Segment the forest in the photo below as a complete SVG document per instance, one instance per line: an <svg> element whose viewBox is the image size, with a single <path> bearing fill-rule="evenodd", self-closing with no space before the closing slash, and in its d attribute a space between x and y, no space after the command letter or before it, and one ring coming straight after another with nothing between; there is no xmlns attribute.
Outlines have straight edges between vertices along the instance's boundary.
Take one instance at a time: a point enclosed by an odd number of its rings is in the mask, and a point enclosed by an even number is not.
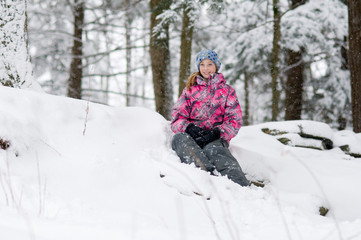
<svg viewBox="0 0 361 240"><path fill-rule="evenodd" d="M196 71L195 58L199 51L206 48L214 49L220 57L222 64L220 71L236 90L243 112L244 126L270 121L294 120L305 119L323 122L338 130L351 129L356 132L361 132L361 2L357 0L200 0L193 1L145 0L68 0L64 1L46 0L1 0L0 35L0 81L2 85L16 88L33 89L51 94L86 100L112 106L139 106L155 110L168 120L173 105L182 90L189 75Z"/></svg>
<svg viewBox="0 0 361 240"><path fill-rule="evenodd" d="M86 0L0 0L0 240L80 240L118 239L127 240L171 239L224 240L361 240L361 193L359 187L361 178L361 0ZM235 91L220 93L214 100L227 96L227 102L222 107L237 113L237 129L231 142L222 144L240 165L250 185L241 186L216 169L208 173L194 163L184 164L173 147L174 132L169 121L172 109L191 74L197 71L196 55L203 49L214 49L222 63L219 70ZM239 105L232 109L232 102L236 103L235 92L242 108L243 122L242 129ZM210 152L219 154L214 163L227 154L216 150L213 145ZM207 135L198 128L199 138ZM204 82L203 86L211 90L211 84ZM194 153L194 147L182 152Z"/></svg>

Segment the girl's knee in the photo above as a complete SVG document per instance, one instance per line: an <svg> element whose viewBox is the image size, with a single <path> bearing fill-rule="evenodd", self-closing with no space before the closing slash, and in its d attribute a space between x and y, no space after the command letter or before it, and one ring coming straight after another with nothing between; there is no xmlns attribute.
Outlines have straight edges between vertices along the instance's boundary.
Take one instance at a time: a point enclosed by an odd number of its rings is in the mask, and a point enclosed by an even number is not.
<svg viewBox="0 0 361 240"><path fill-rule="evenodd" d="M178 146L183 143L187 143L185 142L189 141L189 137L191 137L186 133L182 132L178 132L180 133L177 133L173 136L172 141L172 149L175 150L176 146Z"/></svg>
<svg viewBox="0 0 361 240"><path fill-rule="evenodd" d="M218 139L208 144L204 147L205 151L207 149L213 149L211 148L215 149L214 148L224 149L228 150L228 145L226 141L220 138L221 139Z"/></svg>
<svg viewBox="0 0 361 240"><path fill-rule="evenodd" d="M178 142L183 141L181 140L187 138L188 134L186 133L180 132L178 133L177 133L173 136L172 141L173 142Z"/></svg>

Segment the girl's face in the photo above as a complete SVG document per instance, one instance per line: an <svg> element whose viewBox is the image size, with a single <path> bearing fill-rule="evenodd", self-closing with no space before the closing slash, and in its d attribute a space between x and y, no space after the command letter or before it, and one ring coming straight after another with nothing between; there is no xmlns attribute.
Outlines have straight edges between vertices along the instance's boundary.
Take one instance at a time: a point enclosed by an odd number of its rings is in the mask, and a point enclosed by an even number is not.
<svg viewBox="0 0 361 240"><path fill-rule="evenodd" d="M202 61L199 66L199 70L204 79L209 79L210 75L215 73L217 69L217 68L214 62L208 59L206 59Z"/></svg>

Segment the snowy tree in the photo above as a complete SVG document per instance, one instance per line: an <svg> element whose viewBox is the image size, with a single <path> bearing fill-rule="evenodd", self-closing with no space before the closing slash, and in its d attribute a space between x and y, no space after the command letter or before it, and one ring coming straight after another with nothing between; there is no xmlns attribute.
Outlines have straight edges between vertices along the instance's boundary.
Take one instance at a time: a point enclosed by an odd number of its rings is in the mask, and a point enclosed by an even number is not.
<svg viewBox="0 0 361 240"><path fill-rule="evenodd" d="M130 1L129 16L133 21L129 28L131 39L130 46L127 46L125 24L127 17L124 1L110 1L106 0L98 1L86 1L86 7L84 11L83 36L82 79L82 97L106 104L126 105L126 99L130 99L134 102L139 99L152 108L152 92L140 89L147 80L151 81L151 78L143 74L143 69L148 69L149 65L148 43L149 39L149 27L142 27L150 21L144 17L148 15L148 4L144 1ZM30 4L30 46L35 68L35 76L40 80L43 87L50 93L63 95L67 94L67 84L72 58L71 50L74 43L74 28L73 24L74 20L73 9L74 1L30 0L33 4ZM130 59L133 65L127 65L126 54L132 52ZM127 86L125 82L132 83ZM132 77L131 73L135 73Z"/></svg>
<svg viewBox="0 0 361 240"><path fill-rule="evenodd" d="M302 108L302 118L311 119L336 123L340 113L346 109L349 97L349 93L346 84L348 80L347 71L340 69L341 55L340 51L344 37L347 33L347 9L344 4L337 0L328 1L312 0L292 9L288 1L280 1L279 6L281 13L281 33L279 59L279 84L276 88L280 90L279 109L284 109L287 71L289 68L287 62L287 48L296 52L303 50L302 59L304 63L304 90L302 97L304 104ZM222 33L218 35L213 34L211 42L217 42L223 61L227 63L223 69L231 83L244 85L245 75L253 77L248 79L249 98L251 118L256 122L271 120L272 86L271 81L273 29L273 9L270 1L227 1L226 8L226 17L213 18L214 23L213 32ZM313 73L315 66L323 66L322 75ZM322 84L318 81L327 75L330 77ZM279 112L278 118L284 118L285 112ZM235 86L242 92L243 88Z"/></svg>
<svg viewBox="0 0 361 240"><path fill-rule="evenodd" d="M40 90L39 85L34 80L32 76L32 68L28 49L27 26L27 22L26 1L10 1L0 0L0 52L0 83L3 85L18 88L32 88Z"/></svg>
<svg viewBox="0 0 361 240"><path fill-rule="evenodd" d="M300 1L304 4L295 6L299 1L279 0L278 8L279 24L278 54L272 55L275 25L272 1L262 0L223 1L219 0L175 1L130 1L91 0L86 2L83 36L83 77L82 92L93 101L116 105L140 105L156 109L168 117L173 101L190 73L194 68L194 55L203 48L212 48L218 53L222 61L221 71L236 90L244 110L245 122L256 123L272 120L272 97L272 89L275 89L278 97L276 120L287 118L284 110L287 105L287 79L292 79L290 70L294 63L301 61L303 70L298 71L298 75L303 72L304 81L302 96L302 118L326 122L337 128L338 119L346 120L348 125L351 121L351 95L349 70L345 67L345 53L348 43L344 38L348 36L347 21L347 6L339 0L330 0L326 2L321 0ZM32 2L30 6L30 50L35 66L35 75L40 78L44 87L56 94L66 95L66 75L70 70L73 37L72 12L69 3L74 1L59 2L54 0L28 0ZM174 94L173 84L179 82L178 92ZM291 53L302 53L291 61ZM272 78L278 81L272 88ZM278 55L278 63L272 62L276 57ZM158 81L160 76L164 76L164 80ZM149 70L152 63L152 76ZM149 21L151 14L154 21ZM150 30L150 23L154 24Z"/></svg>
<svg viewBox="0 0 361 240"><path fill-rule="evenodd" d="M45 91L52 94L62 95L66 95L67 89L67 81L69 77L69 70L71 59L72 33L73 24L72 23L72 11L67 1L43 0L29 0L28 8L29 24L28 30L29 32L29 46L34 68L34 76L39 82Z"/></svg>
<svg viewBox="0 0 361 240"><path fill-rule="evenodd" d="M181 41L180 48L179 80L178 81L179 85L178 90L178 95L180 95L185 87L187 79L191 73L191 65L192 49L193 35L195 27L204 6L208 7L207 11L215 12L219 12L223 9L219 6L222 6L223 0L216 1L214 0L207 1L207 0L194 1L188 0L177 2L175 3L180 6L182 17ZM178 9L177 7L173 7L173 9Z"/></svg>
<svg viewBox="0 0 361 240"><path fill-rule="evenodd" d="M294 21L298 18L303 21L303 25L296 26L299 30L307 26L309 31L303 33L305 38L296 39L297 42L303 40L305 44L307 54L304 54L304 60L306 65L306 69L310 69L305 73L305 90L303 96L304 105L302 116L304 118L325 122L336 128L340 127L338 121L339 118L346 118L346 122L350 122L350 116L348 112L350 108L350 98L349 71L342 68L343 59L341 50L344 43L344 36L347 36L347 8L341 1L332 1L328 3L321 1L310 1L310 2L296 9L297 14L293 15ZM312 69L321 64L324 74L320 75ZM294 26L289 26L289 28L294 28Z"/></svg>

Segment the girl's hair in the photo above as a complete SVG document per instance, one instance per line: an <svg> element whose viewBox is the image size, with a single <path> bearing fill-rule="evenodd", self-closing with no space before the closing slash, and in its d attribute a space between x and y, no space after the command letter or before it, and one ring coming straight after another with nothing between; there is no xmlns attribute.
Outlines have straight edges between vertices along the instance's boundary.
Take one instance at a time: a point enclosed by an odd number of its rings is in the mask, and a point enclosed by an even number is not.
<svg viewBox="0 0 361 240"><path fill-rule="evenodd" d="M197 76L201 76L200 72L195 72L189 76L188 79L187 83L186 84L186 89L189 91L191 87L195 85L196 83L196 78Z"/></svg>

